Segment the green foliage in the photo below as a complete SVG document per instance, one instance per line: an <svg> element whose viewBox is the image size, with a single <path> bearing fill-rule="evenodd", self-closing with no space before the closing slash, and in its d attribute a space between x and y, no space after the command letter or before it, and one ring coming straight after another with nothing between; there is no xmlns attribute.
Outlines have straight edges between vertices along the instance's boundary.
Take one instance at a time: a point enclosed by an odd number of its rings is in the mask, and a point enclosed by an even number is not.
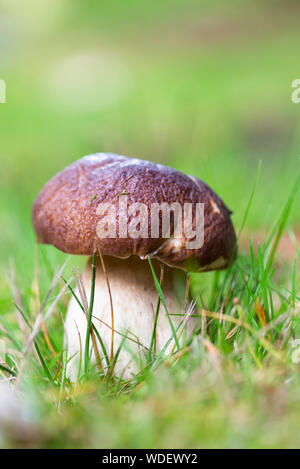
<svg viewBox="0 0 300 469"><path fill-rule="evenodd" d="M197 304L191 315L198 319L193 335L166 355L167 343L164 351L157 353L152 346L147 366L129 380L114 377L114 366L125 341L125 334L111 363L100 374L89 360L91 348L88 334L86 342L85 368L77 383L70 383L66 376L67 354L62 342L63 329L61 312L64 316L67 303L64 292L75 293L69 281L59 281L62 268L54 278L41 308L36 309L40 278L35 278L30 296L32 300L30 309L17 307L15 315L6 320L1 318L3 328L1 336L7 346L6 357L0 368L3 377L16 377L17 383L26 391L30 412L39 417L31 426L44 436L36 441L29 432L27 445L47 447L158 447L224 446L243 447L289 446L299 445L295 415L299 414L299 404L296 398L299 381L298 360L292 357L299 346L292 341L299 333L300 312L298 295L299 283L295 262L290 272L276 261L276 248L278 244L278 233L282 233L287 220L285 215L291 201L289 197L282 215L272 231L273 235L256 252L250 243L250 255L241 254L235 263L225 273L192 275L192 292ZM173 314L167 310L161 285L152 268L159 299L164 306L171 322ZM294 424L292 433L287 438L280 429ZM17 311L22 311L25 330L17 320ZM91 319L93 300L92 289L87 320ZM17 445L12 430L6 444ZM29 292L22 289L18 297L23 299ZM101 359L109 360L105 351L100 350ZM96 276L93 259L92 279ZM179 332L173 329L173 340ZM253 414L257 415L254 420L249 417ZM32 344L38 353L33 353ZM101 328L97 332L101 338Z"/></svg>

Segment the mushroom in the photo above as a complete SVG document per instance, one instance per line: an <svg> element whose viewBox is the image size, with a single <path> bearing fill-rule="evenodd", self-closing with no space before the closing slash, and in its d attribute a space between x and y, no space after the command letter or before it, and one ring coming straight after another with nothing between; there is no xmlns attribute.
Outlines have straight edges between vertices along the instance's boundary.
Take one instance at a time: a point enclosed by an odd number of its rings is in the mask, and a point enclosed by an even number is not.
<svg viewBox="0 0 300 469"><path fill-rule="evenodd" d="M143 362L144 353L150 346L158 301L158 294L153 277L152 267L159 280L163 264L162 288L165 302L160 302L155 341L156 351L160 351L168 344L166 351L173 350L174 342L172 334L180 325L184 311L180 289L187 271L200 272L225 268L234 260L236 253L236 237L230 217L231 212L222 201L205 183L194 177L185 175L174 169L150 162L109 153L100 153L83 157L66 168L51 179L36 198L33 208L33 222L38 242L52 245L66 253L92 256L97 249L96 274L92 323L98 331L108 353L115 354L122 340L124 344L114 369L114 373L127 379L136 373ZM87 328L87 321L76 299L72 297L69 304L65 324L65 332L70 360L66 374L75 381L79 371L81 344L83 347ZM83 275L83 283L88 299L91 288L91 262L88 263ZM198 206L203 207L202 240L196 242L198 225L197 210ZM163 212L162 208L192 207L191 211L184 212L184 218L175 217L175 211ZM193 330L195 319L189 318L186 325L188 335ZM163 227L163 213L167 214L170 222L169 227ZM188 236L182 228L189 214ZM155 228L152 212L154 206L158 215Z"/></svg>

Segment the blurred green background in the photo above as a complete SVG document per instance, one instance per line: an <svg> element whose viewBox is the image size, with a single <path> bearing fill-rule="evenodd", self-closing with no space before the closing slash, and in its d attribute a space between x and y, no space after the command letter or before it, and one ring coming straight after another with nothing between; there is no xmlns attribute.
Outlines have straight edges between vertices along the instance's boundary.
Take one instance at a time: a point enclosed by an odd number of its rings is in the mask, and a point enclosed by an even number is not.
<svg viewBox="0 0 300 469"><path fill-rule="evenodd" d="M50 177L77 158L92 152L110 151L160 162L203 179L216 190L234 212L234 223L239 226L244 214L259 160L263 162L261 177L246 229L264 229L275 221L289 193L299 163L300 147L300 106L291 102L291 82L300 76L299 58L300 42L299 25L300 1L272 0L217 1L213 0L115 0L111 2L66 0L0 0L0 78L5 80L7 88L7 104L0 104L0 266L1 270L0 287L2 302L6 303L11 297L3 277L10 258L15 258L19 275L30 278L33 264L34 236L31 226L31 207L36 194ZM290 217L295 227L300 221L299 196ZM64 258L52 248L46 248L53 260Z"/></svg>

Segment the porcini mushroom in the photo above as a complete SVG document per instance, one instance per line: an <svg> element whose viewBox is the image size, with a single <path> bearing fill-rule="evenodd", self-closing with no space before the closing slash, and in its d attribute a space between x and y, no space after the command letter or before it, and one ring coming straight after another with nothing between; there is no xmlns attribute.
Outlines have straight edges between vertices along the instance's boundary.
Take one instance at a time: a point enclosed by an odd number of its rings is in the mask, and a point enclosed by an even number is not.
<svg viewBox="0 0 300 469"><path fill-rule="evenodd" d="M139 355L143 355L143 347L149 348L151 340L158 296L148 259L151 258L153 267L158 277L161 263L165 265L163 279L163 292L166 305L170 313L182 314L183 310L174 290L174 275L180 271L195 271L200 272L225 268L234 260L236 249L236 237L230 217L231 212L222 201L205 183L194 177L182 174L174 169L150 162L118 155L100 153L81 158L52 178L41 191L33 205L33 222L38 242L53 245L65 253L91 256L97 250L102 256L106 274L99 259L97 260L93 319L93 323L99 332L106 349L110 350L112 334L114 335L113 350L115 354L125 332L128 338L128 344L121 352L115 367L115 373L128 378L139 369L127 347ZM65 322L65 330L69 356L68 375L74 381L78 374L80 343L84 343L87 326L87 320L75 298L71 298ZM156 351L162 350L172 336L172 329L163 304L161 302L156 329ZM184 225L184 220L175 216L173 211L169 212L170 227L166 229L163 225L161 207L172 207L172 203L178 208L191 207L187 237L185 230L176 230ZM199 205L204 208L203 237L201 245L193 245L197 224L195 207ZM83 276L83 281L88 297L91 287L91 263L89 262ZM153 207L158 208L158 226L153 228L154 219L151 212ZM183 318L179 316L171 316L175 330ZM193 320L189 319L187 325L190 331L193 326ZM111 321L112 307L114 320L113 331ZM171 350L174 344L171 340L167 350Z"/></svg>

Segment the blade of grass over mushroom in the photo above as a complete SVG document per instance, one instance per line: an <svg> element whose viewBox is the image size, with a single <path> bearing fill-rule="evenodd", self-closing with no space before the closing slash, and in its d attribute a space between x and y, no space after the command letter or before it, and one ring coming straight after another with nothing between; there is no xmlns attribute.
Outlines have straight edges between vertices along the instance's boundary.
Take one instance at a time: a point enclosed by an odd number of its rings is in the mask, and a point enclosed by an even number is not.
<svg viewBox="0 0 300 469"><path fill-rule="evenodd" d="M178 328L177 331L179 331L178 336L179 341L184 331L189 318L191 317L193 312L196 305L196 301L192 301L187 309L184 313L183 318L180 324L181 329ZM174 353L175 347L176 344L174 342L174 345L172 349L172 354Z"/></svg>
<svg viewBox="0 0 300 469"><path fill-rule="evenodd" d="M151 261L150 257L148 255L148 259L149 263L152 273L154 281L155 286L159 295L161 301L165 309L170 325L175 342L178 350L180 349L180 347L176 332L173 324L168 311L167 305L166 305L161 286L160 287L160 283L158 280Z"/></svg>
<svg viewBox="0 0 300 469"><path fill-rule="evenodd" d="M147 360L147 358L145 362L143 353L141 353L141 350L134 350L131 348L131 344L129 343L128 338L129 331L125 331L122 335L125 339L122 345L122 350L121 348L120 353L123 349L131 358L131 362L134 363L137 367L137 371L131 375L136 377L136 376L140 375L140 371L144 368L148 366ZM125 375L127 366L125 365L122 370L116 378L121 379L119 380L123 381L124 373ZM145 357L149 357L149 354ZM125 381L127 380L124 377Z"/></svg>
<svg viewBox="0 0 300 469"><path fill-rule="evenodd" d="M114 342L114 313L112 295L109 280L106 269L104 261L99 244L100 243L97 243L97 247L101 262L101 264L105 278L106 283L109 296L110 303L111 317L111 343L110 354L110 358L111 362L113 360Z"/></svg>
<svg viewBox="0 0 300 469"><path fill-rule="evenodd" d="M156 343L156 331L159 313L161 301L161 298L159 294L158 297L157 303L154 320L152 333L150 347L149 359L151 360L152 354L153 353L155 353ZM164 269L163 264L161 265L160 280L160 287L162 288L163 281Z"/></svg>
<svg viewBox="0 0 300 469"><path fill-rule="evenodd" d="M77 374L77 382L81 381L80 380L81 371L82 367L82 362L83 350L81 337L78 326L75 322L75 324L78 336L79 348L79 352L76 353L79 353L79 364ZM68 357L68 363L71 361L73 357L71 356L72 357Z"/></svg>
<svg viewBox="0 0 300 469"><path fill-rule="evenodd" d="M83 280L82 275L78 268L77 269L77 273L74 269L73 271L77 286L81 299L82 304L81 302L80 304L85 316L86 320L88 321L89 312L89 308L87 298L85 286ZM91 321L90 337L91 335L92 344L92 348L93 348L96 360L96 364L99 370L101 370L102 366L102 361L100 356L96 339L95 334L93 323Z"/></svg>
<svg viewBox="0 0 300 469"><path fill-rule="evenodd" d="M99 342L105 359L106 365L108 367L110 363L108 355L106 350L105 345L97 328L93 325L93 329Z"/></svg>
<svg viewBox="0 0 300 469"><path fill-rule="evenodd" d="M108 369L107 372L105 379L109 381L112 378L114 369L121 351L124 345L125 341L127 337L127 333L125 334L124 334L118 348Z"/></svg>
<svg viewBox="0 0 300 469"><path fill-rule="evenodd" d="M108 356L104 343L98 330L94 324L92 324L92 329L95 333L99 342L105 359L107 366L109 366L109 360ZM85 316L85 311L83 306L81 302L73 289L69 284L68 287L72 295L75 299L83 313ZM66 281L62 276L63 281L66 283L68 283Z"/></svg>
<svg viewBox="0 0 300 469"><path fill-rule="evenodd" d="M134 336L132 337L131 338L128 334L131 332L129 330L127 333L127 340L132 342L143 348L147 351L149 352L150 350L147 346L143 345L139 340L138 341L132 332L130 333ZM102 324L106 326L107 328L111 329L111 326L106 322L102 320L96 316L93 316L93 320L94 319L98 321ZM114 333L115 333L123 337L124 335L125 334L116 329L114 329Z"/></svg>
<svg viewBox="0 0 300 469"><path fill-rule="evenodd" d="M172 334L158 354L155 357L151 364L151 369L154 369L155 366L159 366L162 361L163 361L164 355L169 346L173 340L174 339L174 335L172 332ZM180 328L182 326L183 320L182 319L175 330L176 335ZM176 314L174 314L174 316L179 316Z"/></svg>
<svg viewBox="0 0 300 469"><path fill-rule="evenodd" d="M85 378L88 379L89 372L90 358L89 348L90 340L91 329L92 319L92 315L94 303L95 286L96 270L96 252L94 252L93 257L92 270L91 289L89 307L87 322L86 336L85 343L85 358L84 362Z"/></svg>
<svg viewBox="0 0 300 469"><path fill-rule="evenodd" d="M157 302L155 313L153 326L151 338L150 349L148 357L148 360L151 361L153 352L155 355L156 341L156 332L158 319L161 301L160 297L159 295Z"/></svg>

